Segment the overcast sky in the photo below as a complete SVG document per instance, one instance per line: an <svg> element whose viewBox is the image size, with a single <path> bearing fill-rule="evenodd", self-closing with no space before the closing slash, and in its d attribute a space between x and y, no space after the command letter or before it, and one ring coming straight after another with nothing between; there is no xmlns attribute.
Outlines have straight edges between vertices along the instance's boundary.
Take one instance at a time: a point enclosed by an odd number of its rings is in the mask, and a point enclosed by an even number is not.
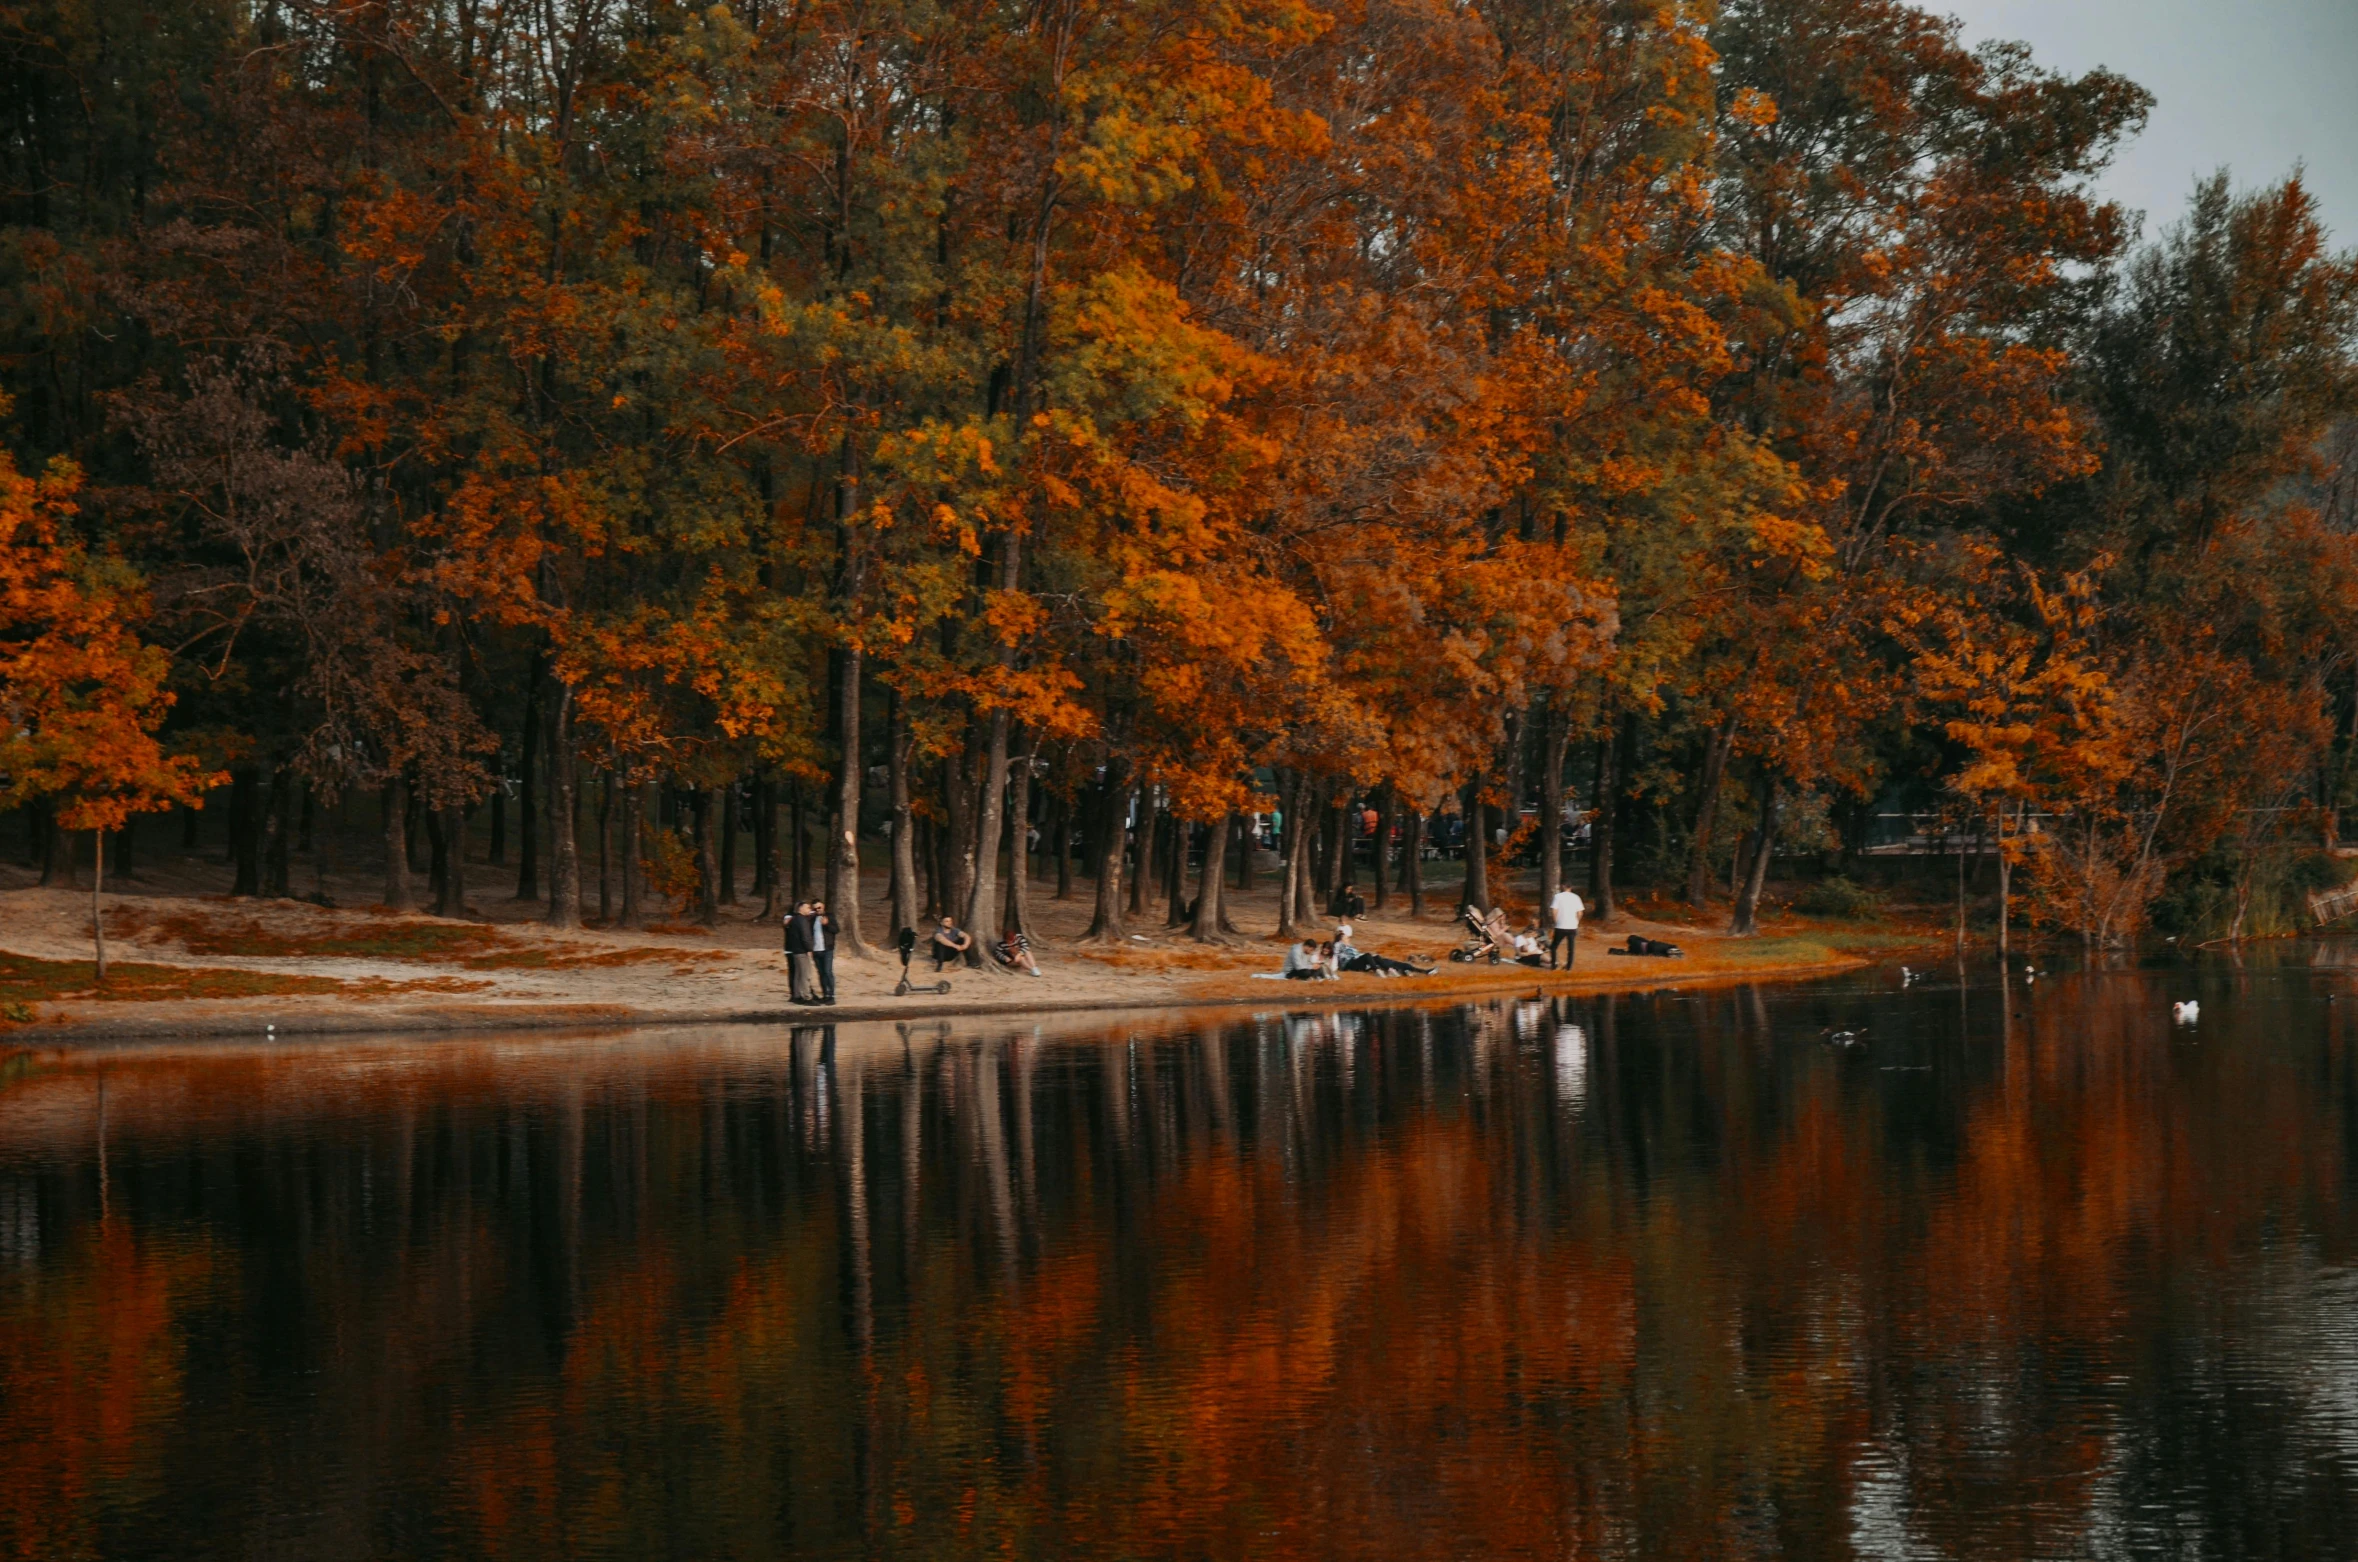
<svg viewBox="0 0 2358 1562"><path fill-rule="evenodd" d="M2358 247L2358 0L1918 0L1928 9L1958 16L1969 43L2005 37L2029 43L2042 66L2075 73L2104 65L2143 85L2157 99L2146 129L2119 157L2105 182L2107 194L2146 214L2143 232L2149 238L2176 221L2196 180L2225 165L2239 188L2275 183L2300 163L2338 248Z"/></svg>

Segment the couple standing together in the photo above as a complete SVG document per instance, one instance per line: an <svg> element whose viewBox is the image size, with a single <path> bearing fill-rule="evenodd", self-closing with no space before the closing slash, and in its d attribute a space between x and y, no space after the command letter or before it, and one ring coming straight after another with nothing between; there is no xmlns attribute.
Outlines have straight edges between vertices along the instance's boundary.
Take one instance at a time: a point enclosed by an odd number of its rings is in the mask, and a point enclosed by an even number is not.
<svg viewBox="0 0 2358 1562"><path fill-rule="evenodd" d="M837 926L827 914L825 902L821 900L797 902L784 922L784 950L788 958L792 1003L832 1005L837 1001L833 965Z"/></svg>

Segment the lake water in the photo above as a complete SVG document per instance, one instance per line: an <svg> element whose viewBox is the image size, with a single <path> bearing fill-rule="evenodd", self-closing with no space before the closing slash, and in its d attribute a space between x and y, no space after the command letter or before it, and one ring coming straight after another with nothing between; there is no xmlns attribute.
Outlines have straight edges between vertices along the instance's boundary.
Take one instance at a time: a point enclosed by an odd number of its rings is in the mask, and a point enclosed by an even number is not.
<svg viewBox="0 0 2358 1562"><path fill-rule="evenodd" d="M2190 966L2000 980L1987 964L1902 989L1897 971L1788 987L1369 1012L994 1021L593 1037L155 1049L16 1059L0 1089L0 1552L37 1557L2349 1557L2358 1550L2358 1009L2342 945ZM1866 1028L1864 1047L1830 1046L1825 1028Z"/></svg>

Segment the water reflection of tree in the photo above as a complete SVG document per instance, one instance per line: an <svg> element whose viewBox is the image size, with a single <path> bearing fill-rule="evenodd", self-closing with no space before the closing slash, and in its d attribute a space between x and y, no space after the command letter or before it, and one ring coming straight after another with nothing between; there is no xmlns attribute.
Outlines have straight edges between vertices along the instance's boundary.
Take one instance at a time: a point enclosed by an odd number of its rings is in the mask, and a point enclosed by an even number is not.
<svg viewBox="0 0 2358 1562"><path fill-rule="evenodd" d="M879 1051L806 1027L766 1055L641 1057L556 1079L493 1062L358 1075L309 1096L267 1072L231 1128L117 1142L110 1228L73 1206L79 1160L37 1174L41 1199L63 1213L0 1300L5 1449L20 1550L88 1549L101 1511L124 1533L179 1534L194 1488L206 1535L285 1538L291 1524L397 1549L429 1512L454 1550L1124 1554L1839 1554L1916 1531L1951 1555L2009 1557L2236 1535L2331 1536L2352 1499L2347 1405L2300 1378L2229 1393L2287 1348L2331 1355L2351 1282L2345 1178L2358 1092L2339 1033L2300 1071L2250 1047L2170 1043L2127 973L1983 1008L1862 1062L1816 1048L1809 1019L1751 994L1425 1013L1278 1015L1213 1032L1053 1048L1029 1033L912 1035ZM2267 1301L2233 1297L2219 1278L2266 1246ZM144 1395L135 1434L79 1408ZM213 1467L235 1441L269 1480ZM264 1415L300 1383L307 1413Z"/></svg>

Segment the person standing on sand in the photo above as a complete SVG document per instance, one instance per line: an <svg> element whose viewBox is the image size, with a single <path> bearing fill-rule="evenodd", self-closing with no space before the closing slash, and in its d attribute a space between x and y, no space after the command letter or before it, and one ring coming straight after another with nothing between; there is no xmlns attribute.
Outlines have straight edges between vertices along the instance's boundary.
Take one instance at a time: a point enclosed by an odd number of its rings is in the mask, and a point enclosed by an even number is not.
<svg viewBox="0 0 2358 1562"><path fill-rule="evenodd" d="M836 925L826 913L826 903L822 900L813 900L809 920L811 953L809 957L820 980L821 994L815 1001L824 1005L834 1005L836 1001L834 962Z"/></svg>
<svg viewBox="0 0 2358 1562"><path fill-rule="evenodd" d="M1577 936L1584 907L1583 899L1566 886L1558 891L1551 904L1552 935L1547 950L1548 968L1556 969L1556 951L1560 946L1564 952L1562 968L1569 969L1573 966L1576 953Z"/></svg>
<svg viewBox="0 0 2358 1562"><path fill-rule="evenodd" d="M794 904L784 922L784 950L788 959L790 979L790 1002L808 1004L814 1001L813 965L811 956L810 925L811 902L803 901Z"/></svg>

